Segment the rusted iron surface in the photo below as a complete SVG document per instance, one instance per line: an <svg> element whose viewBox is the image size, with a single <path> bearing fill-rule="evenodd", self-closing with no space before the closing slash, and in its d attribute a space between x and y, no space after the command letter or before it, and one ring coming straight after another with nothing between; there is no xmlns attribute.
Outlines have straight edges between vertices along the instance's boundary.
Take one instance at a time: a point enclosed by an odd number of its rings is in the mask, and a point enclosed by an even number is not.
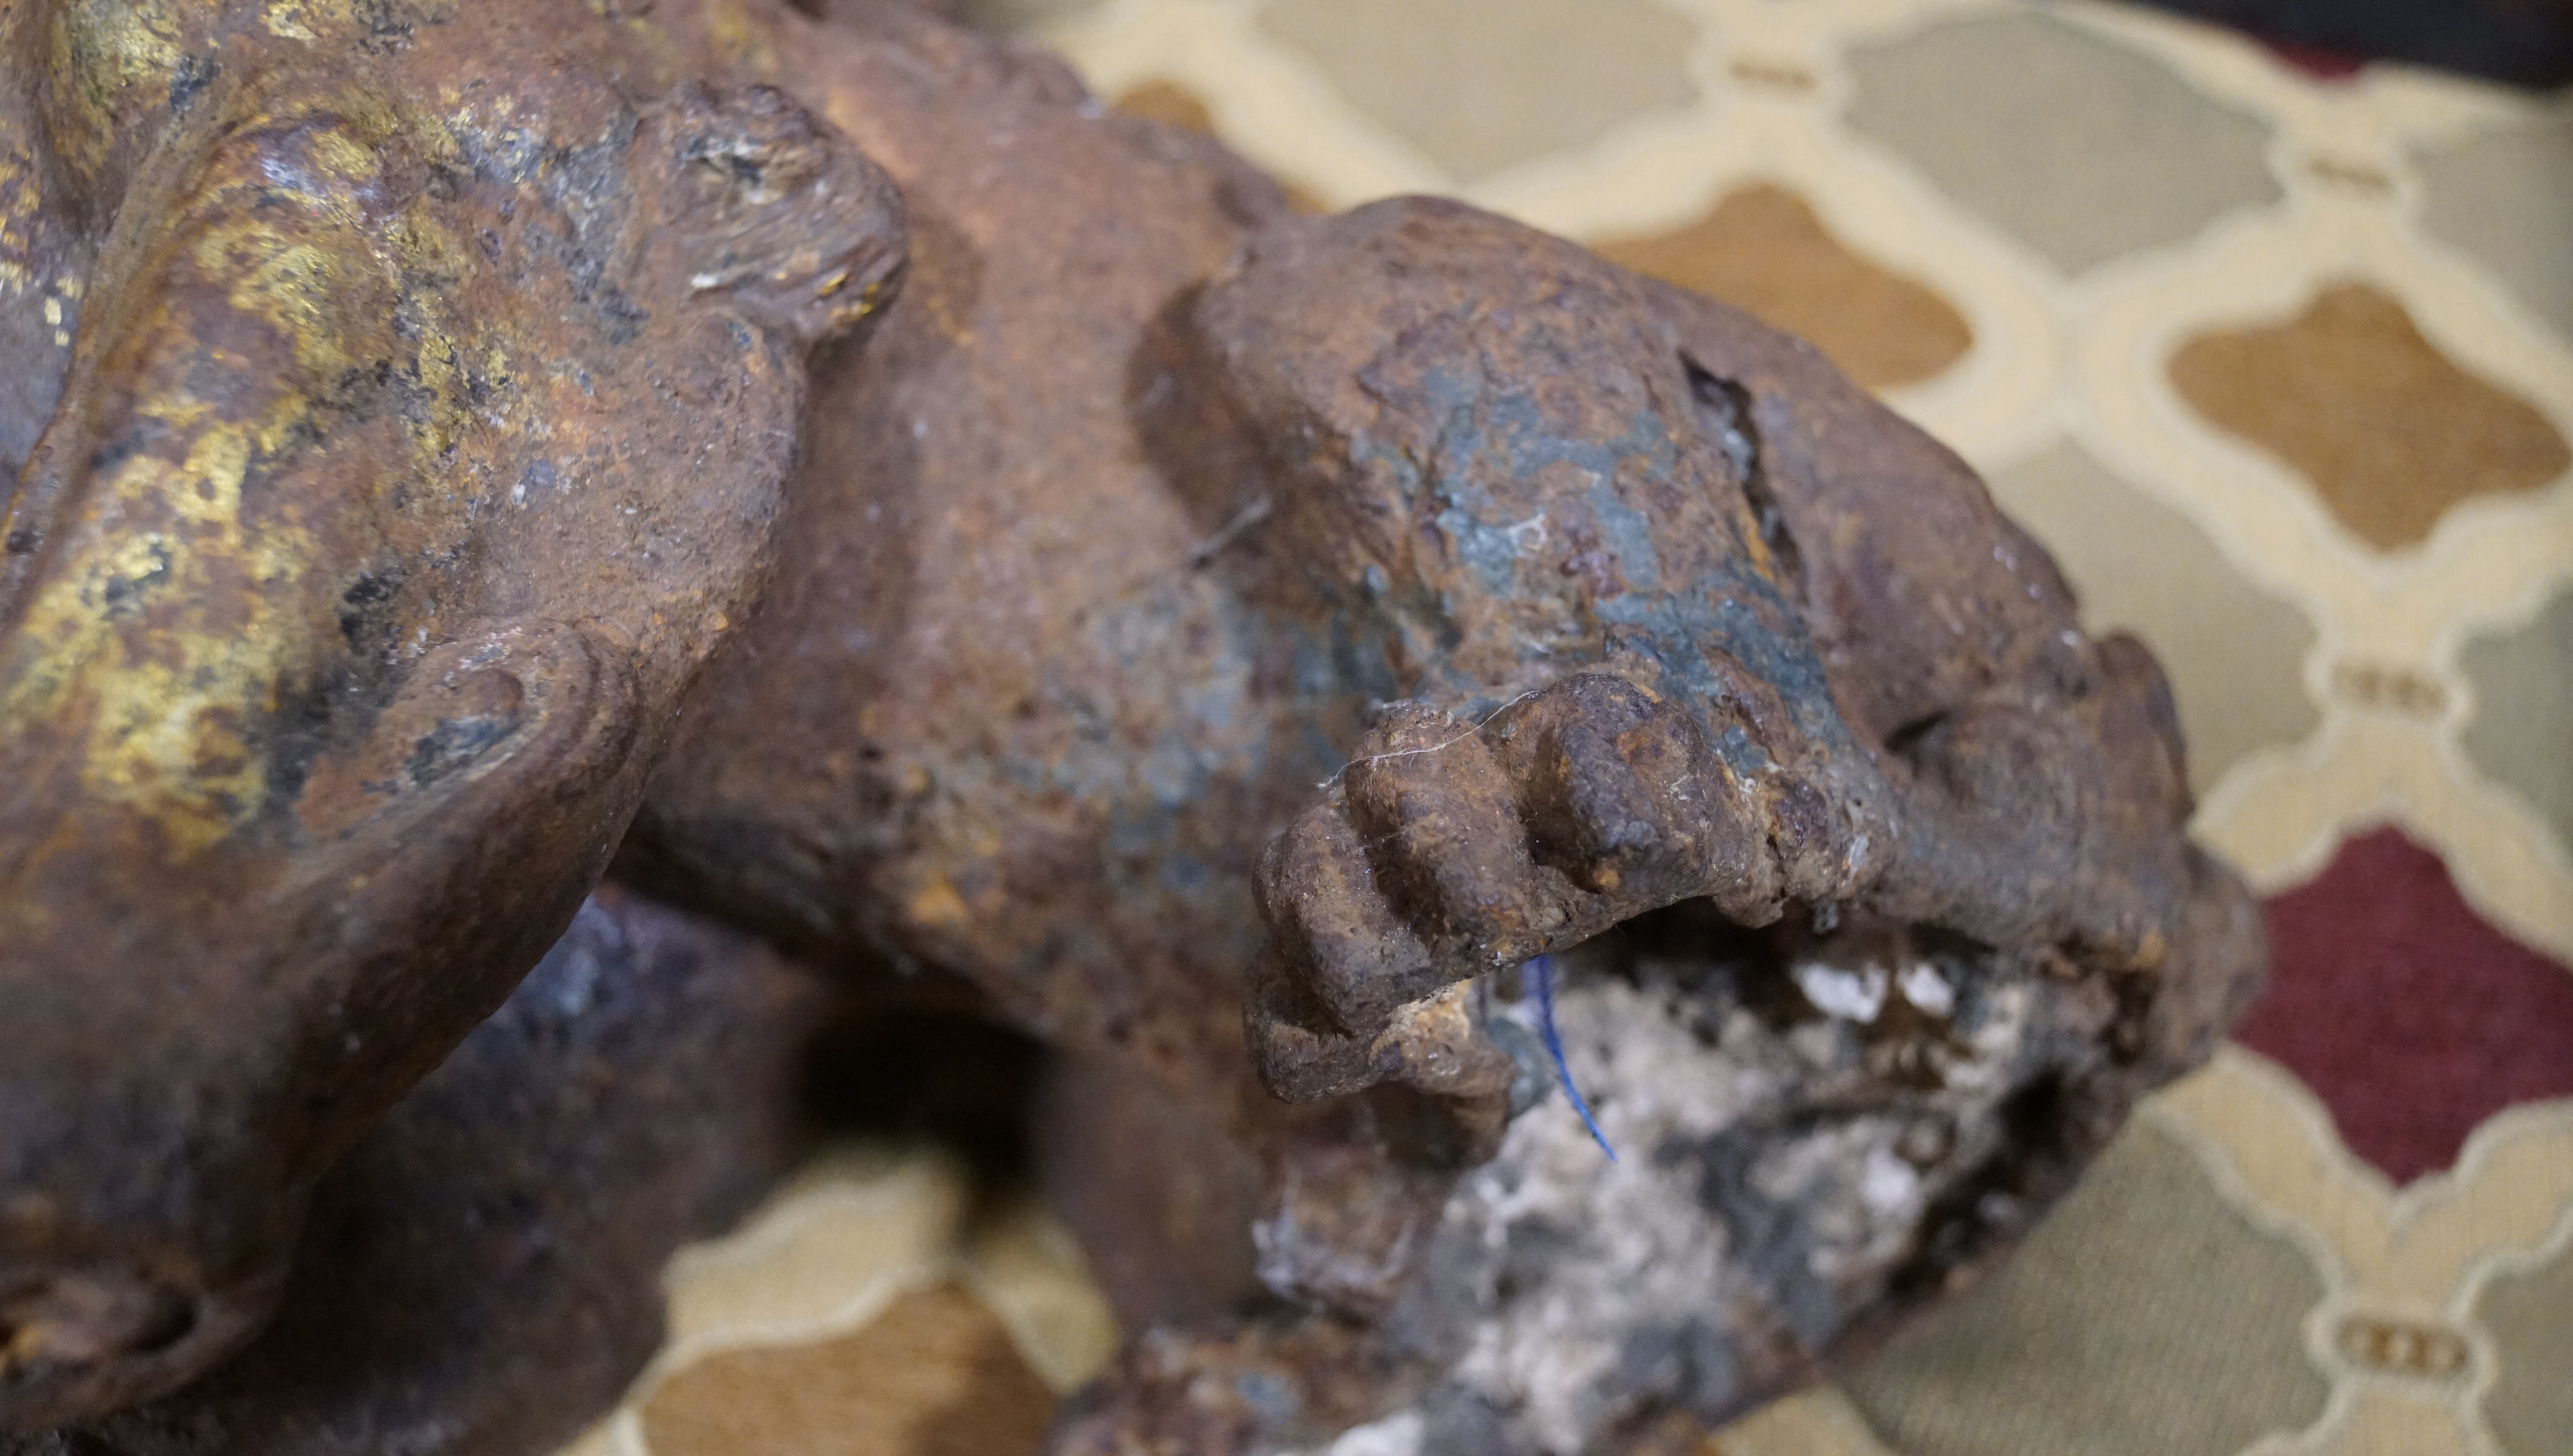
<svg viewBox="0 0 2573 1456"><path fill-rule="evenodd" d="M805 947L860 950L967 974L1004 1016L1054 1042L1115 1049L1187 1087L1243 1089L1240 1010L1229 980L1261 938L1248 891L1260 841L1331 766L1328 743L1282 743L1256 678L1255 652L1290 650L1247 618L1204 549L1237 506L1176 489L1136 414L1177 393L1157 358L1175 301L1284 206L1273 185L1211 143L1101 109L1055 58L890 7L868 25L817 26L784 12L766 76L809 102L900 182L916 236L903 299L867 343L819 375L771 597L743 643L687 707L629 848L654 880Z"/></svg>
<svg viewBox="0 0 2573 1456"><path fill-rule="evenodd" d="M1773 923L1789 905L1861 913L2064 960L2075 974L2152 987L2231 975L2243 949L2198 922L2230 925L2242 894L2181 838L2188 807L2166 685L2135 642L2087 640L2051 560L1999 514L1963 464L1834 374L1811 351L1720 307L1624 274L1566 245L1450 204L1402 203L1273 229L1198 308L1212 351L1260 437L1295 443L1279 465L1280 535L1298 540L1269 590L1376 620L1403 658L1424 664L1330 789L1272 846L1260 881L1281 964L1254 1019L1264 1075L1284 1096L1335 1095L1387 1076L1442 1089L1464 1057L1415 1022L1446 986L1580 943L1641 911L1703 896L1744 927ZM1343 311L1296 308L1314 296L1346 301Z"/></svg>
<svg viewBox="0 0 2573 1456"><path fill-rule="evenodd" d="M1194 1210L1245 1203L1250 1175L1180 1150L1164 1172L1059 1106L1054 1180L1128 1310L1165 1330L1066 1424L1064 1443L1317 1440L1355 1412L1348 1368L1372 1370L1377 1415L1413 1387L1492 1409L1498 1449L1566 1449L1673 1406L1718 1416L1810 1375L1834 1343L1949 1285L2028 1223L2142 1091L2194 1061L2258 975L2258 936L2240 887L2190 849L2166 689L2138 647L2084 638L2054 567L1957 462L1789 339L1457 206L1406 201L1306 223L1205 145L1098 113L1053 65L891 9L770 51L770 78L824 110L898 178L918 224L912 289L873 345L821 381L780 594L696 702L650 795L629 862L665 888L824 953L957 972L1021 1029L1141 1077L1096 1099L1100 1118L1165 1127L1174 1150L1228 1135L1259 1157L1259 1237L1193 1235ZM1790 934L1696 954L1703 993L1635 1017L1639 1028L1727 1016L1729 988L1872 947L1845 975L1943 974L2011 987L1941 1092L1933 1063L1804 1065L1764 1040L1660 1063L1684 1083L1743 1082L1742 1057L1770 1056L1761 1090L1672 1125L1637 1156L1667 1169L1727 1136L1767 1156L1869 1160L1916 1122L1968 1129L1921 1157L1898 1214L1847 1215L1857 1183L1821 1181L1786 1251L1728 1249L1745 1207L1689 1182L1511 1146L1508 1092L1529 1070L1490 1035L1480 984L1679 900L1733 927L1847 925L1804 954ZM1555 1212L1695 1236L1703 1326L1688 1334L1567 1233L1559 1276L1514 1272L1515 1286L1596 1296L1562 1354L1602 1392L1584 1405L1454 1362L1516 1326L1472 1261L1438 1261L1483 1214L1465 1169L1498 1151L1504 1180L1554 1179ZM1275 1395L1210 1416L1187 1395L1243 1386L1182 1375L1198 1339ZM1195 1310L1125 1248L1187 1241L1206 1298ZM1665 1362L1620 1381L1594 1355L1658 1337L1732 1362ZM1251 1275L1307 1315L1216 1308ZM1335 1099L1300 1117L1250 1086L1252 1062L1280 1094ZM1654 1091L1611 1078L1601 1095L1611 1122ZM1794 1257L1835 1266L1825 1283L1778 1284ZM1596 990L1576 960L1565 1013L1581 1016Z"/></svg>
<svg viewBox="0 0 2573 1456"><path fill-rule="evenodd" d="M563 239L629 237L616 287L662 332L601 342L569 243L489 283L483 326L531 355L592 362L594 390L459 422L455 455L424 456L394 386L363 444L297 443L309 567L271 591L226 594L268 559L154 581L130 628L99 588L62 619L137 658L219 610L307 623L279 665L219 688L262 751L187 760L261 778L253 813L186 859L87 772L97 730L30 713L11 787L50 836L0 865L88 867L25 902L134 925L137 958L198 938L203 995L244 1006L200 1049L158 973L156 1011L40 1032L186 1112L132 1119L182 1149L256 1147L215 1194L154 1180L134 1208L277 1210L506 984L418 974L443 946L525 963L588 881L661 734L671 740L618 862L637 883L864 978L917 972L1061 1054L1036 1111L1039 1168L1136 1334L1123 1360L1058 1426L1057 1451L1282 1449L1374 1419L1500 1452L1571 1451L1749 1407L1965 1282L2057 1196L2141 1092L2197 1061L2259 977L2258 925L2240 885L2185 844L2186 794L2166 688L2140 646L2084 636L2056 570L1959 463L1790 339L1487 214L1418 199L1298 220L1273 184L1208 141L1106 111L1055 60L896 3L573 5L491 68L520 125L619 143L602 167L624 212L468 169L435 208L509 195ZM636 221L697 178L754 219L766 264L655 272L688 231ZM864 346L823 355L799 424L797 346L840 325L813 285L890 279L901 229L859 151L901 188L910 272ZM499 104L445 98L430 37L522 34L456 11L330 72L410 77L451 131ZM1553 1086L1515 968L1558 955L1562 1034L1621 1161L1607 1163ZM540 532L497 505L572 436L649 498L556 487ZM282 1248L292 1220L168 1239L119 1212L81 1258L222 1246L237 1271ZM73 538L41 514L26 580L118 559L122 515ZM54 435L121 400L74 365L62 400L0 398ZM403 789L398 765L486 722L496 740L468 771ZM709 111L791 139L671 147L672 117ZM406 561L384 613L337 622L373 552ZM240 291L83 283L89 300L214 299ZM38 445L14 511L100 495L52 485ZM127 338L84 318L81 358L150 358ZM56 1064L0 1086L35 1108L72 1075ZM291 394L301 357L280 343L248 374ZM524 78L577 44L598 86ZM167 1036L155 1063L87 1031L110 1024ZM65 1187L147 1161L110 1139ZM0 577L16 652L35 597ZM762 532L774 520L777 570L755 612ZM166 206L127 251L146 244L194 225ZM22 1265L72 1266L11 1225ZM390 328L391 381L426 348ZM449 513L412 526L404 480ZM365 310L319 336L373 339Z"/></svg>
<svg viewBox="0 0 2573 1456"><path fill-rule="evenodd" d="M674 1249L737 1220L784 1170L802 1146L795 1085L801 1052L830 1006L824 984L743 935L604 886L507 1002L350 1151L321 1184L278 1318L246 1351L185 1390L52 1438L0 1438L0 1454L40 1456L65 1448L95 1456L381 1456L398 1451L482 1456L554 1450L615 1399L661 1341L660 1271Z"/></svg>
<svg viewBox="0 0 2573 1456"><path fill-rule="evenodd" d="M0 465L11 481L0 562L0 1425L38 1423L165 1390L250 1336L275 1300L305 1195L340 1151L497 1004L565 924L615 845L678 697L757 596L800 410L805 351L882 302L903 258L899 200L879 174L782 95L729 82L566 0L531 3L66 3L0 9Z"/></svg>

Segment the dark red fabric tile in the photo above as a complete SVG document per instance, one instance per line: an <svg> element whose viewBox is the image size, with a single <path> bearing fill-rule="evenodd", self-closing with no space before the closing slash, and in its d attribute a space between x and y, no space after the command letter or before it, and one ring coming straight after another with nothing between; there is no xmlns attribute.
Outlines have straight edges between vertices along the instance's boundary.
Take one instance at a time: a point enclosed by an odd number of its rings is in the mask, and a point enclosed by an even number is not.
<svg viewBox="0 0 2573 1456"><path fill-rule="evenodd" d="M2235 1040L2289 1069L2329 1106L2345 1145L2400 1184L2452 1165L2468 1134L2487 1116L2517 1102L2573 1095L2573 971L2487 925L2460 897L2439 857L2389 827L2347 840L2319 877L2266 903L2273 958L2271 988L2235 1032Z"/></svg>

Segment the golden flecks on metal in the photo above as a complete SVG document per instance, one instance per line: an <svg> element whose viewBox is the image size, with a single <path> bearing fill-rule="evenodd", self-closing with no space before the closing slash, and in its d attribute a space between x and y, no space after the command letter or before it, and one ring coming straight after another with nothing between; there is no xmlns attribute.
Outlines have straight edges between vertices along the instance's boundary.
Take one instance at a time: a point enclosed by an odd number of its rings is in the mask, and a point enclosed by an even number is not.
<svg viewBox="0 0 2573 1456"><path fill-rule="evenodd" d="M158 266L214 282L225 307L261 326L241 337L273 340L292 355L288 366L208 346L198 320L160 309L132 322L125 347L173 386L149 393L136 408L167 440L90 483L57 533L62 562L29 603L10 655L0 720L88 723L81 782L97 798L130 807L160 826L175 856L199 853L259 813L268 792L266 763L248 745L254 718L277 711L287 679L328 624L299 604L306 563L322 558L312 523L291 512L244 510L244 484L255 470L287 468L324 392L362 368L352 342L383 339L382 302L398 295L401 269L454 275L455 241L429 218L404 217L389 228L362 215L402 121L359 97L303 136L298 158L312 173L287 190L227 171L220 144L195 195L185 200ZM432 317L418 323L416 384L429 407L405 419L413 449L429 459L447 451L473 420L455 343ZM210 362L229 379L254 371L263 384L204 396L179 382ZM304 206L286 215L253 206L283 193ZM482 351L483 372L506 374L505 355ZM58 297L44 304L49 324L67 319Z"/></svg>

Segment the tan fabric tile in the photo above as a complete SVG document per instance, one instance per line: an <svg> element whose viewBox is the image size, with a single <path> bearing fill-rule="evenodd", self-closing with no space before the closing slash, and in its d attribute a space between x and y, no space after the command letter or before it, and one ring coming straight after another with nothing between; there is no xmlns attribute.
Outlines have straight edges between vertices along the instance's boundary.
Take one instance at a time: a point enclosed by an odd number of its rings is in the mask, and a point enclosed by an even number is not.
<svg viewBox="0 0 2573 1456"><path fill-rule="evenodd" d="M642 1406L642 1427L651 1456L1014 1456L1033 1451L1053 1412L1055 1396L1019 1356L1000 1320L984 1305L952 1284L907 1293L855 1334L816 1343L727 1350L690 1365L663 1381Z"/></svg>
<svg viewBox="0 0 2573 1456"><path fill-rule="evenodd" d="M1501 6L1485 0L1272 0L1260 17L1264 30L1315 60L1349 101L1464 183L1518 162L1592 142L1622 123L1657 110L1682 108L1696 97L1684 65L1696 32L1686 21L1643 0L1516 0Z"/></svg>
<svg viewBox="0 0 2573 1456"><path fill-rule="evenodd" d="M2420 157L2417 164L2423 187L2421 222L2427 233L2473 256L2511 289L2531 312L2573 342L2573 107L2560 105L2550 120L2483 132Z"/></svg>
<svg viewBox="0 0 2573 1456"><path fill-rule="evenodd" d="M1816 345L1846 373L1871 388L1925 381L1943 371L1965 354L1973 339L1971 328L1954 307L1932 290L1851 251L1828 231L1802 196L1763 182L1732 191L1697 221L1655 236L1598 240L1591 245L1600 255L1631 269L1727 302Z"/></svg>
<svg viewBox="0 0 2573 1456"><path fill-rule="evenodd" d="M2267 1433L2300 1430L2323 1413L2329 1388L2304 1355L2302 1321L2325 1292L2319 1274L2291 1243L2256 1227L2221 1198L2190 1154L2163 1132L2141 1122L2128 1129L2014 1259L1975 1290L1898 1338L1883 1354L1849 1373L1841 1385L1891 1447L1913 1456L2231 1456Z"/></svg>
<svg viewBox="0 0 2573 1456"><path fill-rule="evenodd" d="M1212 113L1205 100L1194 92L1174 81L1155 79L1136 85L1117 96L1112 104L1116 110L1170 126L1211 136L1216 134Z"/></svg>
<svg viewBox="0 0 2573 1456"><path fill-rule="evenodd" d="M2475 712L2460 742L2479 771L2519 792L2551 824L2563 844L2573 847L2573 592L2555 597L2536 619L2517 631L2470 641L2460 654L2459 666L2474 686Z"/></svg>
<svg viewBox="0 0 2573 1456"><path fill-rule="evenodd" d="M2182 241L2228 211L2275 201L2282 193L2265 162L2266 132L2260 123L2186 87L2154 62L2040 14L2011 13L1956 21L1885 45L1854 50L1848 60L1857 92L1847 115L1852 129L1914 162L1946 191L2074 275L2125 254Z"/></svg>
<svg viewBox="0 0 2573 1456"><path fill-rule="evenodd" d="M2168 376L2183 398L2206 419L2276 454L2303 475L2348 529L2382 550L2418 545L2450 506L2475 495L2533 490L2560 475L2573 460L2562 437L2530 403L2457 365L2424 338L2400 303L2364 283L2344 282L2324 288L2293 320L2201 335L2173 354Z"/></svg>
<svg viewBox="0 0 2573 1456"><path fill-rule="evenodd" d="M2085 627L2095 632L2131 630L2154 650L2171 682L2188 748L2191 785L2202 794L2237 760L2262 746L2295 744L2318 726L2321 717L2302 686L2302 664L2317 635L2298 609L2254 586L2233 569L2192 521L2128 484L2076 443L2065 441L2018 465L1989 476L1996 500L2045 544L2081 597Z"/></svg>
<svg viewBox="0 0 2573 1456"><path fill-rule="evenodd" d="M2573 1244L2566 1244L2548 1260L2530 1269L2497 1275L2480 1291L2475 1316L2494 1340L2499 1374L2481 1404L2485 1420L2507 1456L2560 1456L2573 1451Z"/></svg>

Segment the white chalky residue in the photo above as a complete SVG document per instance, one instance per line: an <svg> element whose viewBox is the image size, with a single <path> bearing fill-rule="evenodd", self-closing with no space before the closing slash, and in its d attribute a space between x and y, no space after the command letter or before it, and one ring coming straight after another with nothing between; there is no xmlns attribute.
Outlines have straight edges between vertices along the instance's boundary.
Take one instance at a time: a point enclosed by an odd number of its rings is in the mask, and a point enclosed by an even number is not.
<svg viewBox="0 0 2573 1456"><path fill-rule="evenodd" d="M1955 991L1930 963L1924 962L1907 969L1899 979L1898 986L1906 1000L1921 1010L1943 1018L1953 1014L1955 1003Z"/></svg>
<svg viewBox="0 0 2573 1456"><path fill-rule="evenodd" d="M1425 1429L1424 1417L1416 1411L1406 1410L1389 1417L1347 1431L1326 1448L1324 1456L1417 1456Z"/></svg>
<svg viewBox="0 0 2573 1456"><path fill-rule="evenodd" d="M1888 1148L1878 1147L1870 1150L1861 1181L1861 1195L1872 1211L1885 1216L1908 1216L1917 1207L1921 1186L1921 1176L1907 1161Z"/></svg>
<svg viewBox="0 0 2573 1456"><path fill-rule="evenodd" d="M1480 1295L1485 1311L1452 1378L1517 1416L1519 1426L1543 1451L1580 1452L1617 1413L1609 1401L1627 1335L1644 1326L1674 1327L1693 1318L1716 1318L1741 1295L1741 1275L1728 1259L1725 1230L1695 1200L1692 1169L1636 1154L1609 1164L1560 1092L1511 1122L1499 1155L1464 1179L1445 1210L1441 1237L1463 1236L1491 1254ZM1720 1050L1702 1046L1659 996L1605 979L1558 992L1558 1014L1572 1079L1591 1098L1610 1141L1640 1153L1673 1138L1707 1137L1742 1119L1784 1081L1803 1076L1753 1019L1730 1020ZM1513 1231L1543 1228L1574 1239L1552 1259L1540 1284L1503 1297L1493 1284Z"/></svg>
<svg viewBox="0 0 2573 1456"><path fill-rule="evenodd" d="M1338 1256L1329 1240L1302 1237L1298 1228L1298 1211L1303 1205L1301 1181L1291 1161L1285 1168L1284 1186L1274 1214L1253 1223L1257 1275L1273 1290L1290 1299L1306 1288L1361 1288L1383 1283L1407 1262L1416 1239L1427 1231L1416 1222L1407 1221L1378 1261Z"/></svg>
<svg viewBox="0 0 2573 1456"><path fill-rule="evenodd" d="M2006 1091L2011 1052L2025 1042L2034 1009L2032 988L2025 984L2004 984L1987 990L1981 999L1983 1019L1970 1036L1968 1050L1961 1055L1945 1047L1934 1047L1930 1057L1943 1082L1954 1092L1972 1095L1993 1094Z"/></svg>
<svg viewBox="0 0 2573 1456"><path fill-rule="evenodd" d="M1969 993L1931 969L1799 967L1794 979L1829 1017L1779 1028L1737 1002L1718 1011L1648 958L1627 977L1590 976L1574 961L1556 997L1568 1068L1623 1159L1609 1164L1559 1091L1511 1122L1496 1157L1462 1177L1441 1216L1430 1259L1462 1280L1470 1306L1463 1358L1413 1409L1342 1438L1410 1440L1413 1445L1319 1447L1304 1456L1414 1456L1460 1398L1482 1403L1501 1421L1490 1456L1576 1456L1654 1399L1660 1374L1628 1369L1634 1339L1705 1323L1730 1340L1775 1310L1709 1197L1702 1149L1749 1131L1756 1156L1739 1172L1743 1190L1805 1220L1797 1237L1806 1271L1845 1298L1863 1299L1916 1250L1921 1215L1952 1173L1980 1161L2000 1140L1991 1106L2025 1073L2033 1022L2060 1017L2051 988L1981 985ZM1918 1114L1849 1114L1787 1137L1774 1120L1818 1083L1855 1074L1876 1032L1861 1032L1895 995L1946 1018L1972 995L1977 1012L1963 1041L1932 1039L1941 1086L1928 1099L1956 1127L1956 1140L1927 1177L1894 1150ZM1527 1024L1526 1008L1501 1005L1491 1012Z"/></svg>
<svg viewBox="0 0 2573 1456"><path fill-rule="evenodd" d="M1791 974L1810 1003L1831 1017L1865 1024L1874 1022L1885 1004L1890 978L1882 967L1868 966L1857 973L1814 962L1796 966Z"/></svg>

